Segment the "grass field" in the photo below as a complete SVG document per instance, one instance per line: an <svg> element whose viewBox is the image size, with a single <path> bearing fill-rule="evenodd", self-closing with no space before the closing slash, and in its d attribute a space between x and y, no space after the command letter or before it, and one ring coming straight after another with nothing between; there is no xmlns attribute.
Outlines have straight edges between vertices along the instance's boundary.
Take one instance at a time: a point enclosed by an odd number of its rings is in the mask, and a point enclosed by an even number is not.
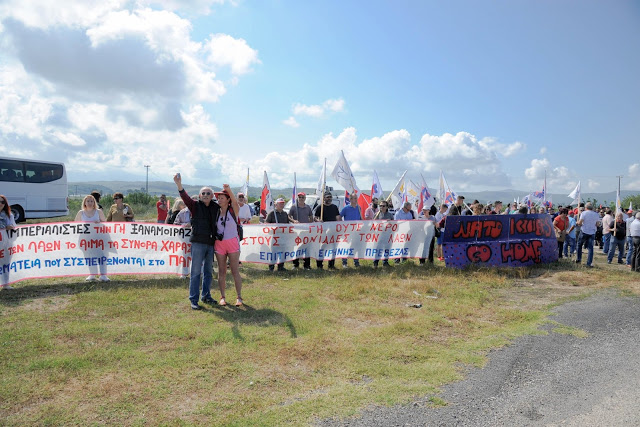
<svg viewBox="0 0 640 427"><path fill-rule="evenodd" d="M422 267L410 262L395 267L375 270L369 266L332 273L317 270L271 274L262 267L243 265L245 308L209 306L200 312L188 309L187 281L171 277L112 276L112 283L87 283L77 278L26 281L0 292L0 425L304 425L323 418L349 416L370 405L389 405L414 401L426 406L442 404L437 387L460 378L466 366L483 366L488 350L501 346L520 335L545 333L537 328L547 320L550 307L567 298L578 298L604 287L614 287L627 294L637 294L640 287L638 276L624 267L608 266L597 256L598 269L588 270L567 262L527 269L486 269L459 271L441 265ZM584 334L554 323L555 333ZM229 284L229 299L233 301L233 286Z"/></svg>

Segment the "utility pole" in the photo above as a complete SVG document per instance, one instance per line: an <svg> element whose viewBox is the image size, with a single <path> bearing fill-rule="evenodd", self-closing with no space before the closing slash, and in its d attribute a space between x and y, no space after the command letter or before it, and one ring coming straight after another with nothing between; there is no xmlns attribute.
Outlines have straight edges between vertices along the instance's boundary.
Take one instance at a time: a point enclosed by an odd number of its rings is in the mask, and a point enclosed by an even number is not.
<svg viewBox="0 0 640 427"><path fill-rule="evenodd" d="M621 197L620 193L621 181L622 175L618 175L620 176L617 176L618 180L618 188L616 200L616 207L622 211L623 211L621 204ZM617 206L618 202L619 200L620 202L620 206ZM616 210L616 215L618 211L619 210Z"/></svg>
<svg viewBox="0 0 640 427"><path fill-rule="evenodd" d="M146 194L148 194L148 176L150 165L144 165L144 166L146 169Z"/></svg>

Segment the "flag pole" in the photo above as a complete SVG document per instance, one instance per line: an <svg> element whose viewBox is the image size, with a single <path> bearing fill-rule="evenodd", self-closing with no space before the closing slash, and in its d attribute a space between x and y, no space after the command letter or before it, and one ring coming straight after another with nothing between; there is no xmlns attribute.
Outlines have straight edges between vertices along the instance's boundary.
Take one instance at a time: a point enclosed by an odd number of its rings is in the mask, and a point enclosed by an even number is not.
<svg viewBox="0 0 640 427"><path fill-rule="evenodd" d="M324 197L326 186L326 157L324 160L323 179L323 181L321 193L321 212L320 219L322 223L323 221L324 201Z"/></svg>

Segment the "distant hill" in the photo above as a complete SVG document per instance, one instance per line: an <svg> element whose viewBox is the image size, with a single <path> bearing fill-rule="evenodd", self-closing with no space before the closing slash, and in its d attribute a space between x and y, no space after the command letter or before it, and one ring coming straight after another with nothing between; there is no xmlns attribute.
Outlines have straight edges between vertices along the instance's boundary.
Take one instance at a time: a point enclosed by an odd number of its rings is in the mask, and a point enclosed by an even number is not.
<svg viewBox="0 0 640 427"><path fill-rule="evenodd" d="M96 189L104 195L119 191L125 194L136 191L146 191L146 181L97 181L95 182L69 182L69 195L85 195ZM526 191L510 189L496 191L464 192L460 193L465 196L465 200L469 203L476 199L483 203L492 202L499 200L505 203L509 203L526 195ZM149 194L156 195L165 194L170 197L177 197L175 182L149 181ZM596 200L598 204L609 204L615 200L616 195L614 191L605 193L582 193L582 200ZM564 193L555 193L550 195L554 204L568 204L571 200ZM274 198L282 195L287 199L291 198L292 187L280 189L272 188ZM183 185L189 194L196 194L205 184L197 185ZM252 199L259 197L262 188L249 186L249 195ZM640 191L632 191L622 190L621 199L626 197L640 194ZM316 188L301 188L297 190L309 193L314 193ZM339 194L345 191L334 186L334 193ZM221 186L210 186L216 191L221 190ZM231 187L235 192L240 191L240 187Z"/></svg>

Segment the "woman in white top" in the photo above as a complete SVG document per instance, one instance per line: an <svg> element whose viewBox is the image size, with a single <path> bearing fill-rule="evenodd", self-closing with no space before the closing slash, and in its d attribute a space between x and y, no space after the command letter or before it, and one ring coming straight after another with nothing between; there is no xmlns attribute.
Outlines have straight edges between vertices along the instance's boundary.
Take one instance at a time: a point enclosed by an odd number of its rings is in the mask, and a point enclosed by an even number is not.
<svg viewBox="0 0 640 427"><path fill-rule="evenodd" d="M82 209L78 211L74 221L93 222L97 223L107 221L102 210L97 208L97 204L94 197L92 195L88 195L83 198Z"/></svg>
<svg viewBox="0 0 640 427"><path fill-rule="evenodd" d="M97 207L97 203L95 199L92 195L87 195L83 200L82 209L78 211L74 221L81 222L88 222L97 223L106 221L103 211ZM105 274L101 274L99 278L100 281L107 282L111 280ZM91 274L84 280L89 281L93 281L97 280L96 275Z"/></svg>
<svg viewBox="0 0 640 427"><path fill-rule="evenodd" d="M0 195L0 229L5 229L10 230L16 227L15 219L10 207L9 203L7 199L4 195Z"/></svg>

